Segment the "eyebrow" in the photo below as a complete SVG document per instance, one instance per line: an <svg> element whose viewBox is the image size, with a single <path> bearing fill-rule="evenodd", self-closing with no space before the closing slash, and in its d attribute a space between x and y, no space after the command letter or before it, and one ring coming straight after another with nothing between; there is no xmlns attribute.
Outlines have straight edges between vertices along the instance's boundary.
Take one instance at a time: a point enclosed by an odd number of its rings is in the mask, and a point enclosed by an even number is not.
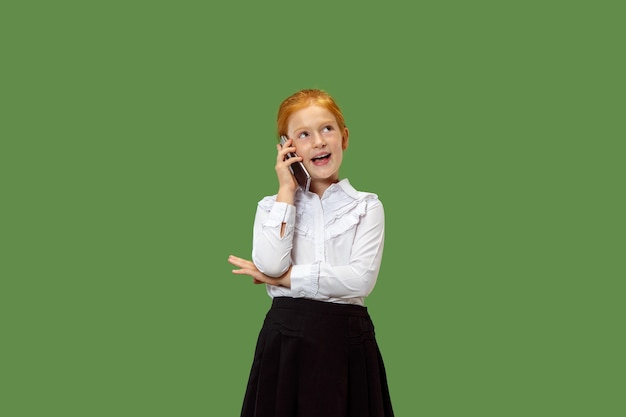
<svg viewBox="0 0 626 417"><path fill-rule="evenodd" d="M329 121L324 121L320 123L320 126L334 125L338 125L338 123L337 122L332 120L332 119L327 120ZM309 128L311 127L297 127L299 128L295 128L294 131L311 129Z"/></svg>

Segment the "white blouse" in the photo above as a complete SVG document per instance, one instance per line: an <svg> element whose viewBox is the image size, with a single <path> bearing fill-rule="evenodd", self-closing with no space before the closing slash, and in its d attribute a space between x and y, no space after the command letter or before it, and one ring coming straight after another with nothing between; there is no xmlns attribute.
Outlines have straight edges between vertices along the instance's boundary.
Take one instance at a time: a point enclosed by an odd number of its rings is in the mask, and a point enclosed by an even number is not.
<svg viewBox="0 0 626 417"><path fill-rule="evenodd" d="M286 203L276 202L276 195L263 198L258 204L254 223L252 260L260 271L269 276L280 277L292 264L291 277L291 289L267 284L267 290L270 297L300 297L338 303L364 305L364 299L374 288L381 264L384 242L384 212L383 205L375 194L356 191L345 178L328 188L321 199L314 193L297 190L295 198L295 206ZM284 222L286 227L281 238L281 227Z"/></svg>

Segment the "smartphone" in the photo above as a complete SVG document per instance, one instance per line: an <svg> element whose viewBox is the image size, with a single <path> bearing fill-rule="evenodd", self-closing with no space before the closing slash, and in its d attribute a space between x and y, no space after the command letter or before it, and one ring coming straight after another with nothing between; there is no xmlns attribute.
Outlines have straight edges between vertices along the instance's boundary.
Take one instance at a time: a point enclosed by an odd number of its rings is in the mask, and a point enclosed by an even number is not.
<svg viewBox="0 0 626 417"><path fill-rule="evenodd" d="M301 189L306 192L309 191L311 180L311 178L303 163L300 161L290 165L290 169ZM280 141L281 147L289 139L283 135ZM298 156L294 153L288 153L286 158L294 157Z"/></svg>

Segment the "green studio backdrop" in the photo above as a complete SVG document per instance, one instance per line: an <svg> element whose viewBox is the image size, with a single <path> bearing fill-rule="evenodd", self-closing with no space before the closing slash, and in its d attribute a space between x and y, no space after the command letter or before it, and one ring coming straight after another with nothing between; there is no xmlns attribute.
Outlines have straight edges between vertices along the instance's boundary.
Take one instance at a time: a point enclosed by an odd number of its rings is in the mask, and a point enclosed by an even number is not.
<svg viewBox="0 0 626 417"><path fill-rule="evenodd" d="M92 3L60 1L0 5L2 55L2 249L0 414L8 416L238 416L257 335L270 302L263 288L232 274L227 255L250 256L252 223L258 199L277 191L274 173L276 109L282 99L301 88L323 88L336 97L352 135L341 172L358 189L377 193L386 207L386 250L377 287L367 301L387 369L392 398L397 416L616 416L625 410L618 381L623 378L623 298L616 288L623 270L623 152L618 152L617 120L623 119L623 66L616 53L624 27L610 2L486 2L296 3L120 2Z"/></svg>

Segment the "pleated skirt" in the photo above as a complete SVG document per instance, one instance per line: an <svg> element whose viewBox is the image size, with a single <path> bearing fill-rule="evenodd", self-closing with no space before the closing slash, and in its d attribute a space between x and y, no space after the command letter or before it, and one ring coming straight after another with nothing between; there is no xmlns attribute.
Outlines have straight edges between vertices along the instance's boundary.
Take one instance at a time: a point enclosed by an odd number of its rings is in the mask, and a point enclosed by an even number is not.
<svg viewBox="0 0 626 417"><path fill-rule="evenodd" d="M355 305L346 305L306 299L274 298L259 335L241 413L241 417L392 417L393 413L384 365L375 337L374 327L366 307Z"/></svg>

